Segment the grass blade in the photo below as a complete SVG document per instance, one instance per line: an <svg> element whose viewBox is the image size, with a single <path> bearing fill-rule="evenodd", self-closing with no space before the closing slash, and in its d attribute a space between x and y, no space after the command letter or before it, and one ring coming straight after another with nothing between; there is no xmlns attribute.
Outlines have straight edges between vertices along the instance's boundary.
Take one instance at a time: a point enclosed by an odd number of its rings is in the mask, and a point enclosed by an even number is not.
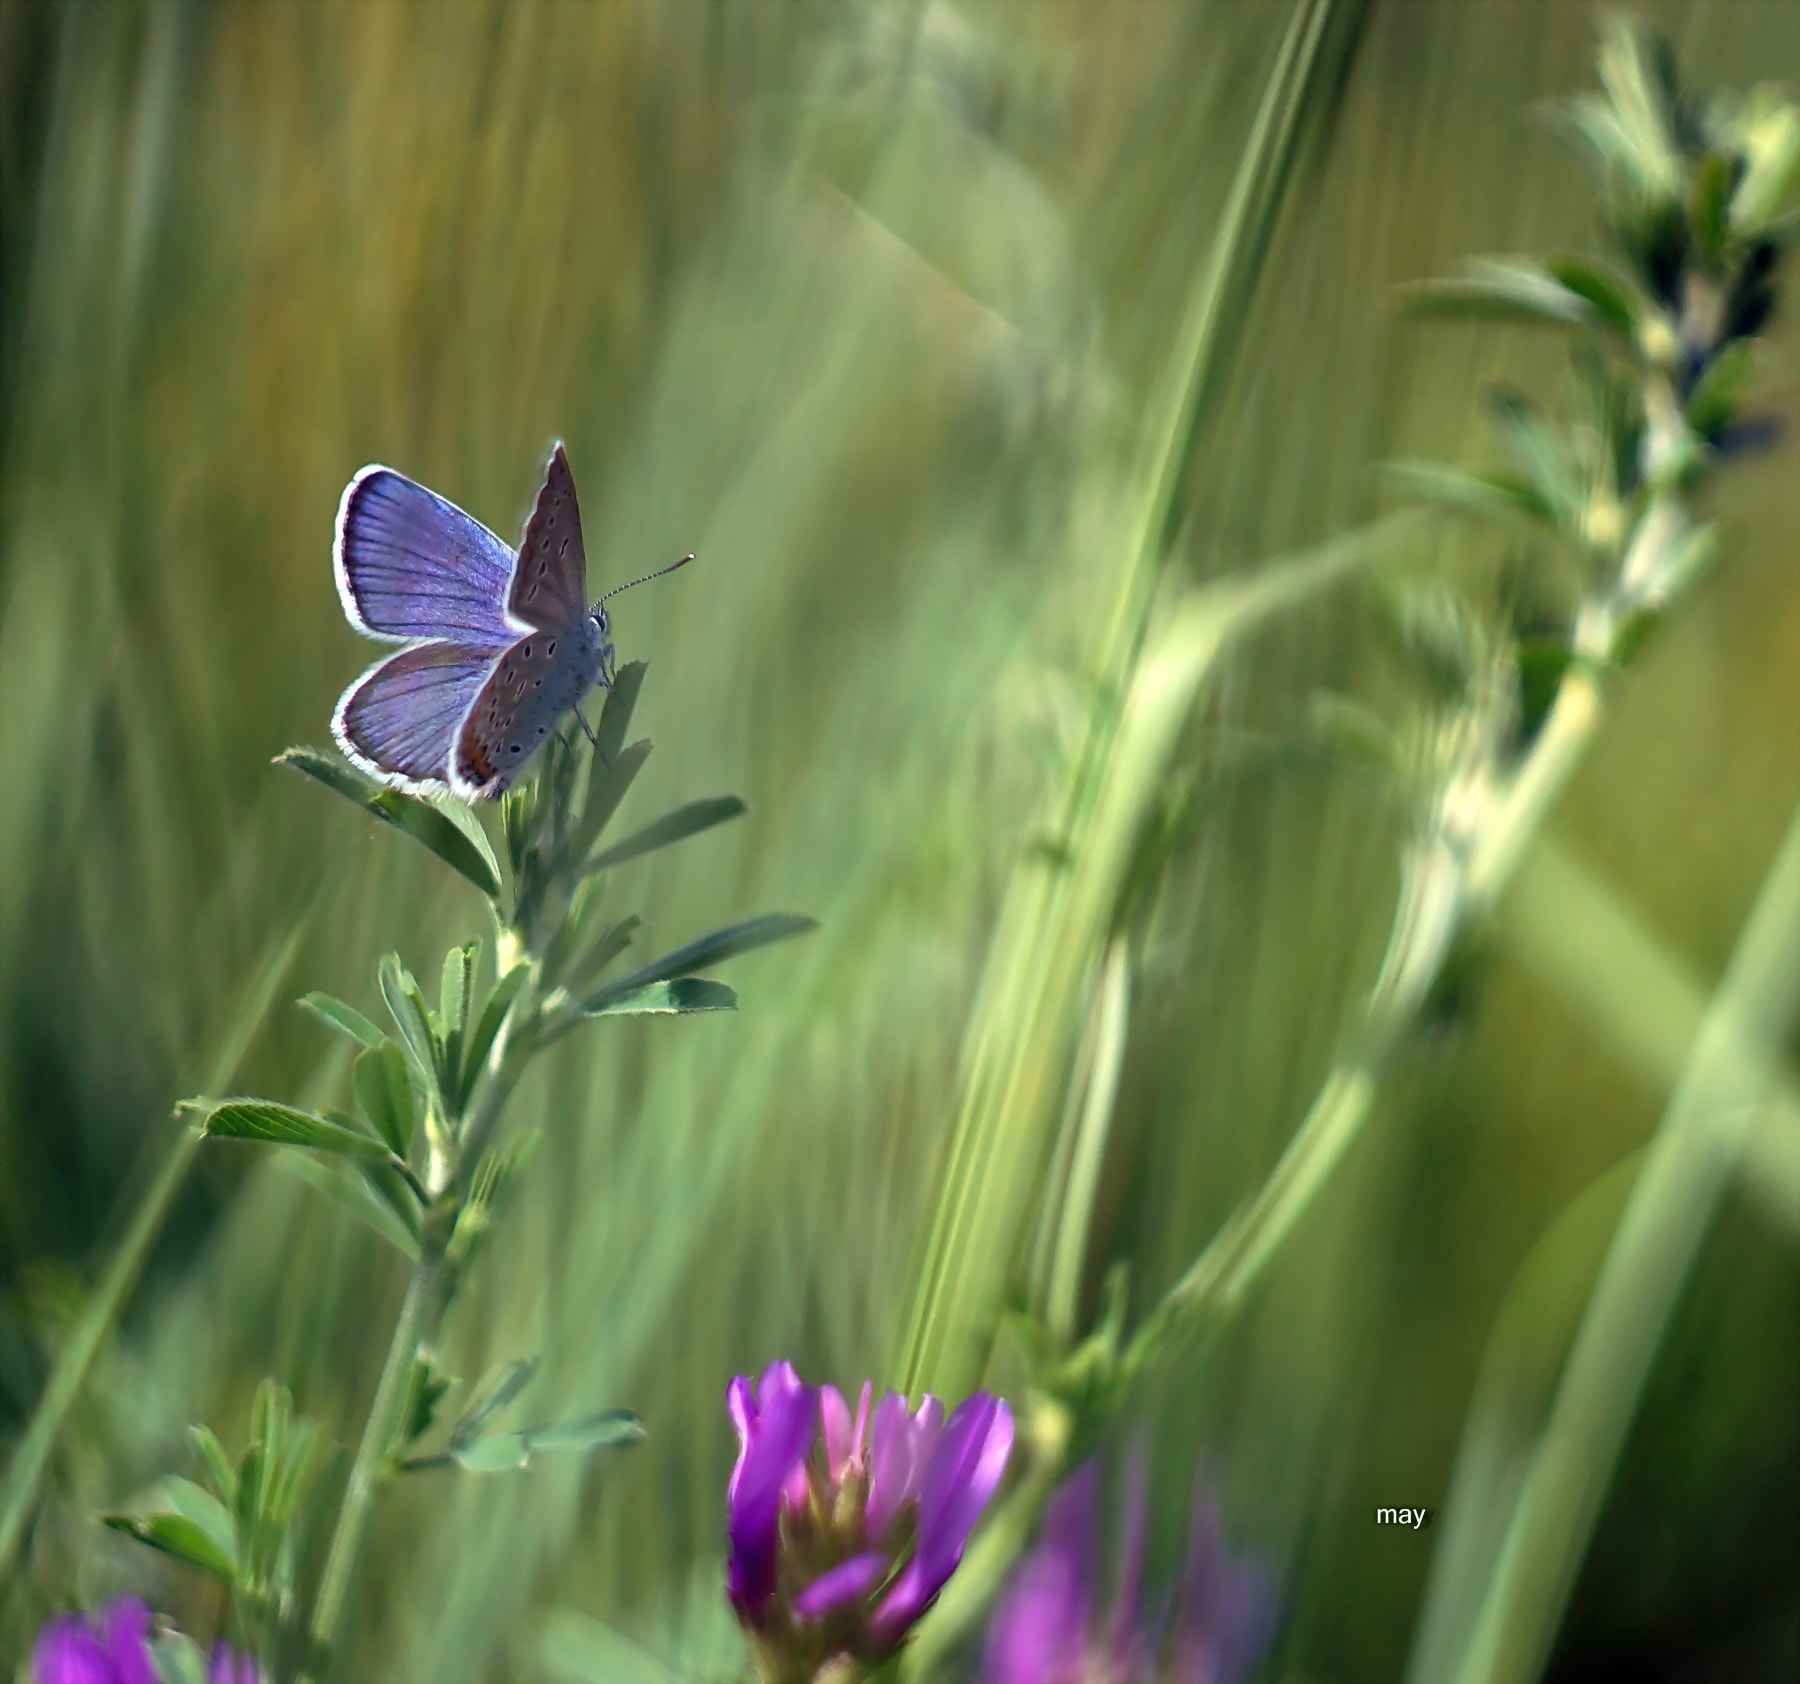
<svg viewBox="0 0 1800 1684"><path fill-rule="evenodd" d="M1462 1684L1526 1684L1539 1675L1559 1624L1664 1327L1738 1156L1750 1119L1763 1102L1800 1003L1800 816L1797 811L1710 1006L1632 1192L1578 1333L1467 1648L1453 1676Z"/></svg>

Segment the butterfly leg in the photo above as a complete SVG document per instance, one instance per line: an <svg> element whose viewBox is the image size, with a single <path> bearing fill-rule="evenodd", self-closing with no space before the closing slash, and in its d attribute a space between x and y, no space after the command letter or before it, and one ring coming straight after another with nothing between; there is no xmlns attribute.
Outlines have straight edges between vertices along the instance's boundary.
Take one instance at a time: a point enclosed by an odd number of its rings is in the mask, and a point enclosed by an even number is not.
<svg viewBox="0 0 1800 1684"><path fill-rule="evenodd" d="M575 709L576 716L594 748L597 757L607 769L611 769L612 763L600 748L597 737L594 731L589 725L578 703Z"/></svg>

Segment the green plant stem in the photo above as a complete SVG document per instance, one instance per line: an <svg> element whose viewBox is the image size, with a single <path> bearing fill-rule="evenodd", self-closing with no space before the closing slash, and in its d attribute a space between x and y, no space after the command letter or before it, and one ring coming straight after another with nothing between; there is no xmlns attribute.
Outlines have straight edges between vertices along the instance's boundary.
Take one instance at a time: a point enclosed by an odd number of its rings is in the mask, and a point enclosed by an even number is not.
<svg viewBox="0 0 1800 1684"><path fill-rule="evenodd" d="M1586 664L1571 668L1532 747L1494 803L1463 861L1430 839L1414 851L1384 968L1347 1056L1328 1074L1305 1119L1258 1193L1229 1220L1135 1334L1126 1358L1128 1372L1141 1375L1188 1326L1225 1317L1236 1307L1339 1164L1365 1124L1385 1068L1410 1034L1417 1012L1463 929L1492 910L1551 812L1602 719L1604 696L1600 673Z"/></svg>
<svg viewBox="0 0 1800 1684"><path fill-rule="evenodd" d="M1015 873L1003 906L966 1047L966 1065L937 1203L915 1275L914 1297L893 1363L903 1390L956 1391L973 1382L983 1361L978 1330L989 1325L1022 1220L1024 1194L1016 1164L1042 1161L1052 1095L1066 1071L1069 1037L1116 887L1099 867L1111 837L1145 794L1124 787L1120 765L1125 706L1152 623L1156 584L1180 519L1182 479L1215 418L1304 138L1330 84L1349 64L1367 0L1305 0L1291 12L1206 265L1196 277L1147 410L1147 419L1123 495L1128 533L1109 601L1099 613L1094 665L1105 677L1105 696L1056 808L1055 834L1065 839L1078 870L1052 878L1036 863Z"/></svg>
<svg viewBox="0 0 1800 1684"><path fill-rule="evenodd" d="M1503 893L1591 741L1603 715L1604 701L1601 670L1585 663L1573 666L1559 687L1552 707L1524 763L1513 778L1469 858L1464 891L1471 914L1486 915Z"/></svg>
<svg viewBox="0 0 1800 1684"><path fill-rule="evenodd" d="M1086 1081L1070 1094L1070 1104L1079 1120L1072 1137L1072 1159L1064 1185L1047 1286L1045 1320L1052 1337L1067 1343L1075 1333L1088 1241L1127 1038L1130 1003L1130 951L1124 937L1116 937L1108 950L1095 991L1086 1050Z"/></svg>
<svg viewBox="0 0 1800 1684"><path fill-rule="evenodd" d="M439 1234L409 1284L347 1483L313 1611L312 1646L314 1671L331 1666L331 1655L375 1497L397 1445L414 1366L421 1352L435 1343L438 1327L454 1286L452 1267L442 1251L450 1236ZM434 1191L465 1200L533 1045L531 1033L515 1031L536 1013L534 985L528 981L514 1000L490 1050L476 1103L463 1124L446 1187Z"/></svg>
<svg viewBox="0 0 1800 1684"><path fill-rule="evenodd" d="M435 1254L421 1263L409 1283L347 1482L313 1611L311 1657L306 1677L317 1678L332 1666L332 1651L356 1569L376 1493L398 1441L415 1362L441 1311L444 1262Z"/></svg>
<svg viewBox="0 0 1800 1684"><path fill-rule="evenodd" d="M1736 1162L1738 1151L1773 1082L1783 1040L1800 1008L1800 815L1797 811L1707 1014L1635 1184L1576 1337L1468 1648L1455 1676L1459 1684L1529 1684L1543 1668L1664 1329Z"/></svg>

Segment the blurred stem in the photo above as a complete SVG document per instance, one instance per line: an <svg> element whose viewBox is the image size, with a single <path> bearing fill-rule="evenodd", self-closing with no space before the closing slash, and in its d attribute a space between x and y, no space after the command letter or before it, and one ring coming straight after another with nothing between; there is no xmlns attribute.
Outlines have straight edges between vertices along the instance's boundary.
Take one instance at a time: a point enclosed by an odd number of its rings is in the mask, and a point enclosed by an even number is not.
<svg viewBox="0 0 1800 1684"><path fill-rule="evenodd" d="M1586 663L1571 668L1532 747L1492 805L1485 823L1462 857L1435 831L1422 838L1412 851L1386 962L1349 1053L1328 1075L1305 1119L1258 1193L1229 1220L1141 1327L1125 1357L1129 1373L1142 1374L1187 1327L1225 1317L1236 1307L1330 1177L1365 1124L1386 1066L1410 1035L1416 1016L1463 930L1492 909L1545 823L1604 715L1600 672Z"/></svg>
<svg viewBox="0 0 1800 1684"><path fill-rule="evenodd" d="M443 1262L440 1254L428 1256L414 1273L402 1305L349 1477L322 1575L313 1613L311 1655L306 1675L311 1680L334 1670L332 1652L364 1540L376 1490L385 1476L401 1430L416 1358L433 1329L442 1302Z"/></svg>
<svg viewBox="0 0 1800 1684"><path fill-rule="evenodd" d="M1464 890L1469 912L1479 917L1490 910L1511 879L1592 738L1604 711L1600 672L1584 662L1572 668L1559 687L1554 704L1528 756L1508 786L1491 819L1469 856Z"/></svg>
<svg viewBox="0 0 1800 1684"><path fill-rule="evenodd" d="M895 1363L902 1390L960 1390L977 1378L985 1356L979 1347L1017 1241L1025 1198L1019 1164L1043 1161L1047 1112L1067 1075L1068 1037L1096 958L1110 934L1105 921L1115 895L1111 848L1147 794L1125 786L1127 711L1134 684L1159 675L1142 651L1152 632L1156 588L1182 516L1181 483L1216 417L1305 136L1349 67L1368 0L1301 0L1291 11L1205 266L1196 274L1150 399L1123 495L1125 532L1117 571L1093 649L1103 700L1056 805L1055 833L1066 842L1075 869L1050 878L1036 862L1014 874L990 949L944 1169ZM1210 658L1221 640L1209 631L1193 640ZM1149 769L1149 789L1164 770L1160 761ZM1158 730L1168 725L1159 692ZM1189 662L1196 683L1205 668Z"/></svg>
<svg viewBox="0 0 1800 1684"><path fill-rule="evenodd" d="M17 1444L0 1487L0 1588L12 1584L14 1562L56 1442L106 1336L157 1239L195 1155L200 1135L184 1123L145 1193L118 1248L106 1266L57 1359L31 1419ZM287 927L277 932L243 995L242 1006L230 1017L200 1091L211 1096L228 1089L293 960L324 876L320 873L305 890Z"/></svg>
<svg viewBox="0 0 1800 1684"><path fill-rule="evenodd" d="M1797 811L1714 998L1633 1189L1570 1354L1468 1649L1456 1674L1457 1684L1529 1684L1543 1668L1664 1329L1730 1177L1745 1135L1770 1092L1783 1040L1800 1008L1800 815Z"/></svg>
<svg viewBox="0 0 1800 1684"><path fill-rule="evenodd" d="M0 1489L0 1582L11 1582L11 1569L53 1447L103 1341L161 1229L194 1156L200 1137L198 1131L184 1123L141 1201L124 1236L61 1351L27 1429L19 1441Z"/></svg>
<svg viewBox="0 0 1800 1684"><path fill-rule="evenodd" d="M1309 1205L1361 1130L1387 1063L1410 1035L1417 1014L1464 930L1492 913L1545 824L1604 716L1604 680L1612 670L1621 634L1634 614L1661 604L1693 531L1685 500L1673 488L1655 489L1624 544L1609 591L1586 602L1577 620L1574 660L1531 747L1488 806L1472 836L1460 846L1441 817L1413 848L1386 962L1348 1056L1331 1072L1307 1116L1259 1193L1229 1221L1145 1323L1129 1349L1128 1367L1134 1374L1150 1364L1184 1325L1229 1314ZM1673 458L1684 426L1677 408L1658 402L1653 378L1646 460L1653 464Z"/></svg>
<svg viewBox="0 0 1800 1684"><path fill-rule="evenodd" d="M1089 1234L1126 1045L1130 1002L1130 955L1126 939L1116 936L1108 952L1092 1008L1084 1058L1086 1080L1071 1095L1071 1105L1079 1107L1079 1122L1073 1134L1072 1156L1059 1209L1047 1288L1046 1324L1053 1337L1064 1342L1074 1337Z"/></svg>

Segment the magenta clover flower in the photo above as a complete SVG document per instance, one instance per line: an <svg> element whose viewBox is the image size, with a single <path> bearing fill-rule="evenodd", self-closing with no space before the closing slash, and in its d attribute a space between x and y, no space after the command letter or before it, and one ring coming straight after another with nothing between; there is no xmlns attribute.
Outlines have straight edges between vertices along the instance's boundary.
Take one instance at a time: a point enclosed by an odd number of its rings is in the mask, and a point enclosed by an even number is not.
<svg viewBox="0 0 1800 1684"><path fill-rule="evenodd" d="M1091 1462L1061 1487L1046 1509L1039 1543L1017 1568L990 1625L981 1674L982 1684L1240 1684L1253 1668L1273 1629L1274 1598L1270 1578L1261 1568L1225 1553L1216 1496L1204 1481L1196 1485L1184 1573L1172 1603L1155 1619L1140 1614L1146 1474L1140 1457L1129 1474L1125 1520L1111 1606L1102 1616L1093 1538L1098 1492L1097 1464Z"/></svg>
<svg viewBox="0 0 1800 1684"><path fill-rule="evenodd" d="M41 1630L33 1650L31 1684L160 1684L151 1646L152 1614L144 1602L125 1598L111 1604L97 1622L77 1613L52 1619ZM249 1655L239 1655L222 1642L215 1648L208 1674L209 1684L262 1684L261 1673Z"/></svg>
<svg viewBox="0 0 1800 1684"><path fill-rule="evenodd" d="M41 1630L33 1651L32 1684L159 1684L149 1645L152 1616L146 1604L127 1598L111 1604L97 1624L78 1614L51 1619Z"/></svg>
<svg viewBox="0 0 1800 1684"><path fill-rule="evenodd" d="M891 1391L871 1410L872 1387L865 1383L855 1415L835 1387L809 1388L786 1361L771 1365L756 1385L741 1375L728 1388L727 1403L741 1443L728 1491L728 1596L771 1677L809 1677L834 1656L874 1662L894 1652L958 1567L973 1527L1002 1479L1014 1440L1011 1412L1004 1401L978 1391L946 1418L942 1403L928 1394L915 1412Z"/></svg>

